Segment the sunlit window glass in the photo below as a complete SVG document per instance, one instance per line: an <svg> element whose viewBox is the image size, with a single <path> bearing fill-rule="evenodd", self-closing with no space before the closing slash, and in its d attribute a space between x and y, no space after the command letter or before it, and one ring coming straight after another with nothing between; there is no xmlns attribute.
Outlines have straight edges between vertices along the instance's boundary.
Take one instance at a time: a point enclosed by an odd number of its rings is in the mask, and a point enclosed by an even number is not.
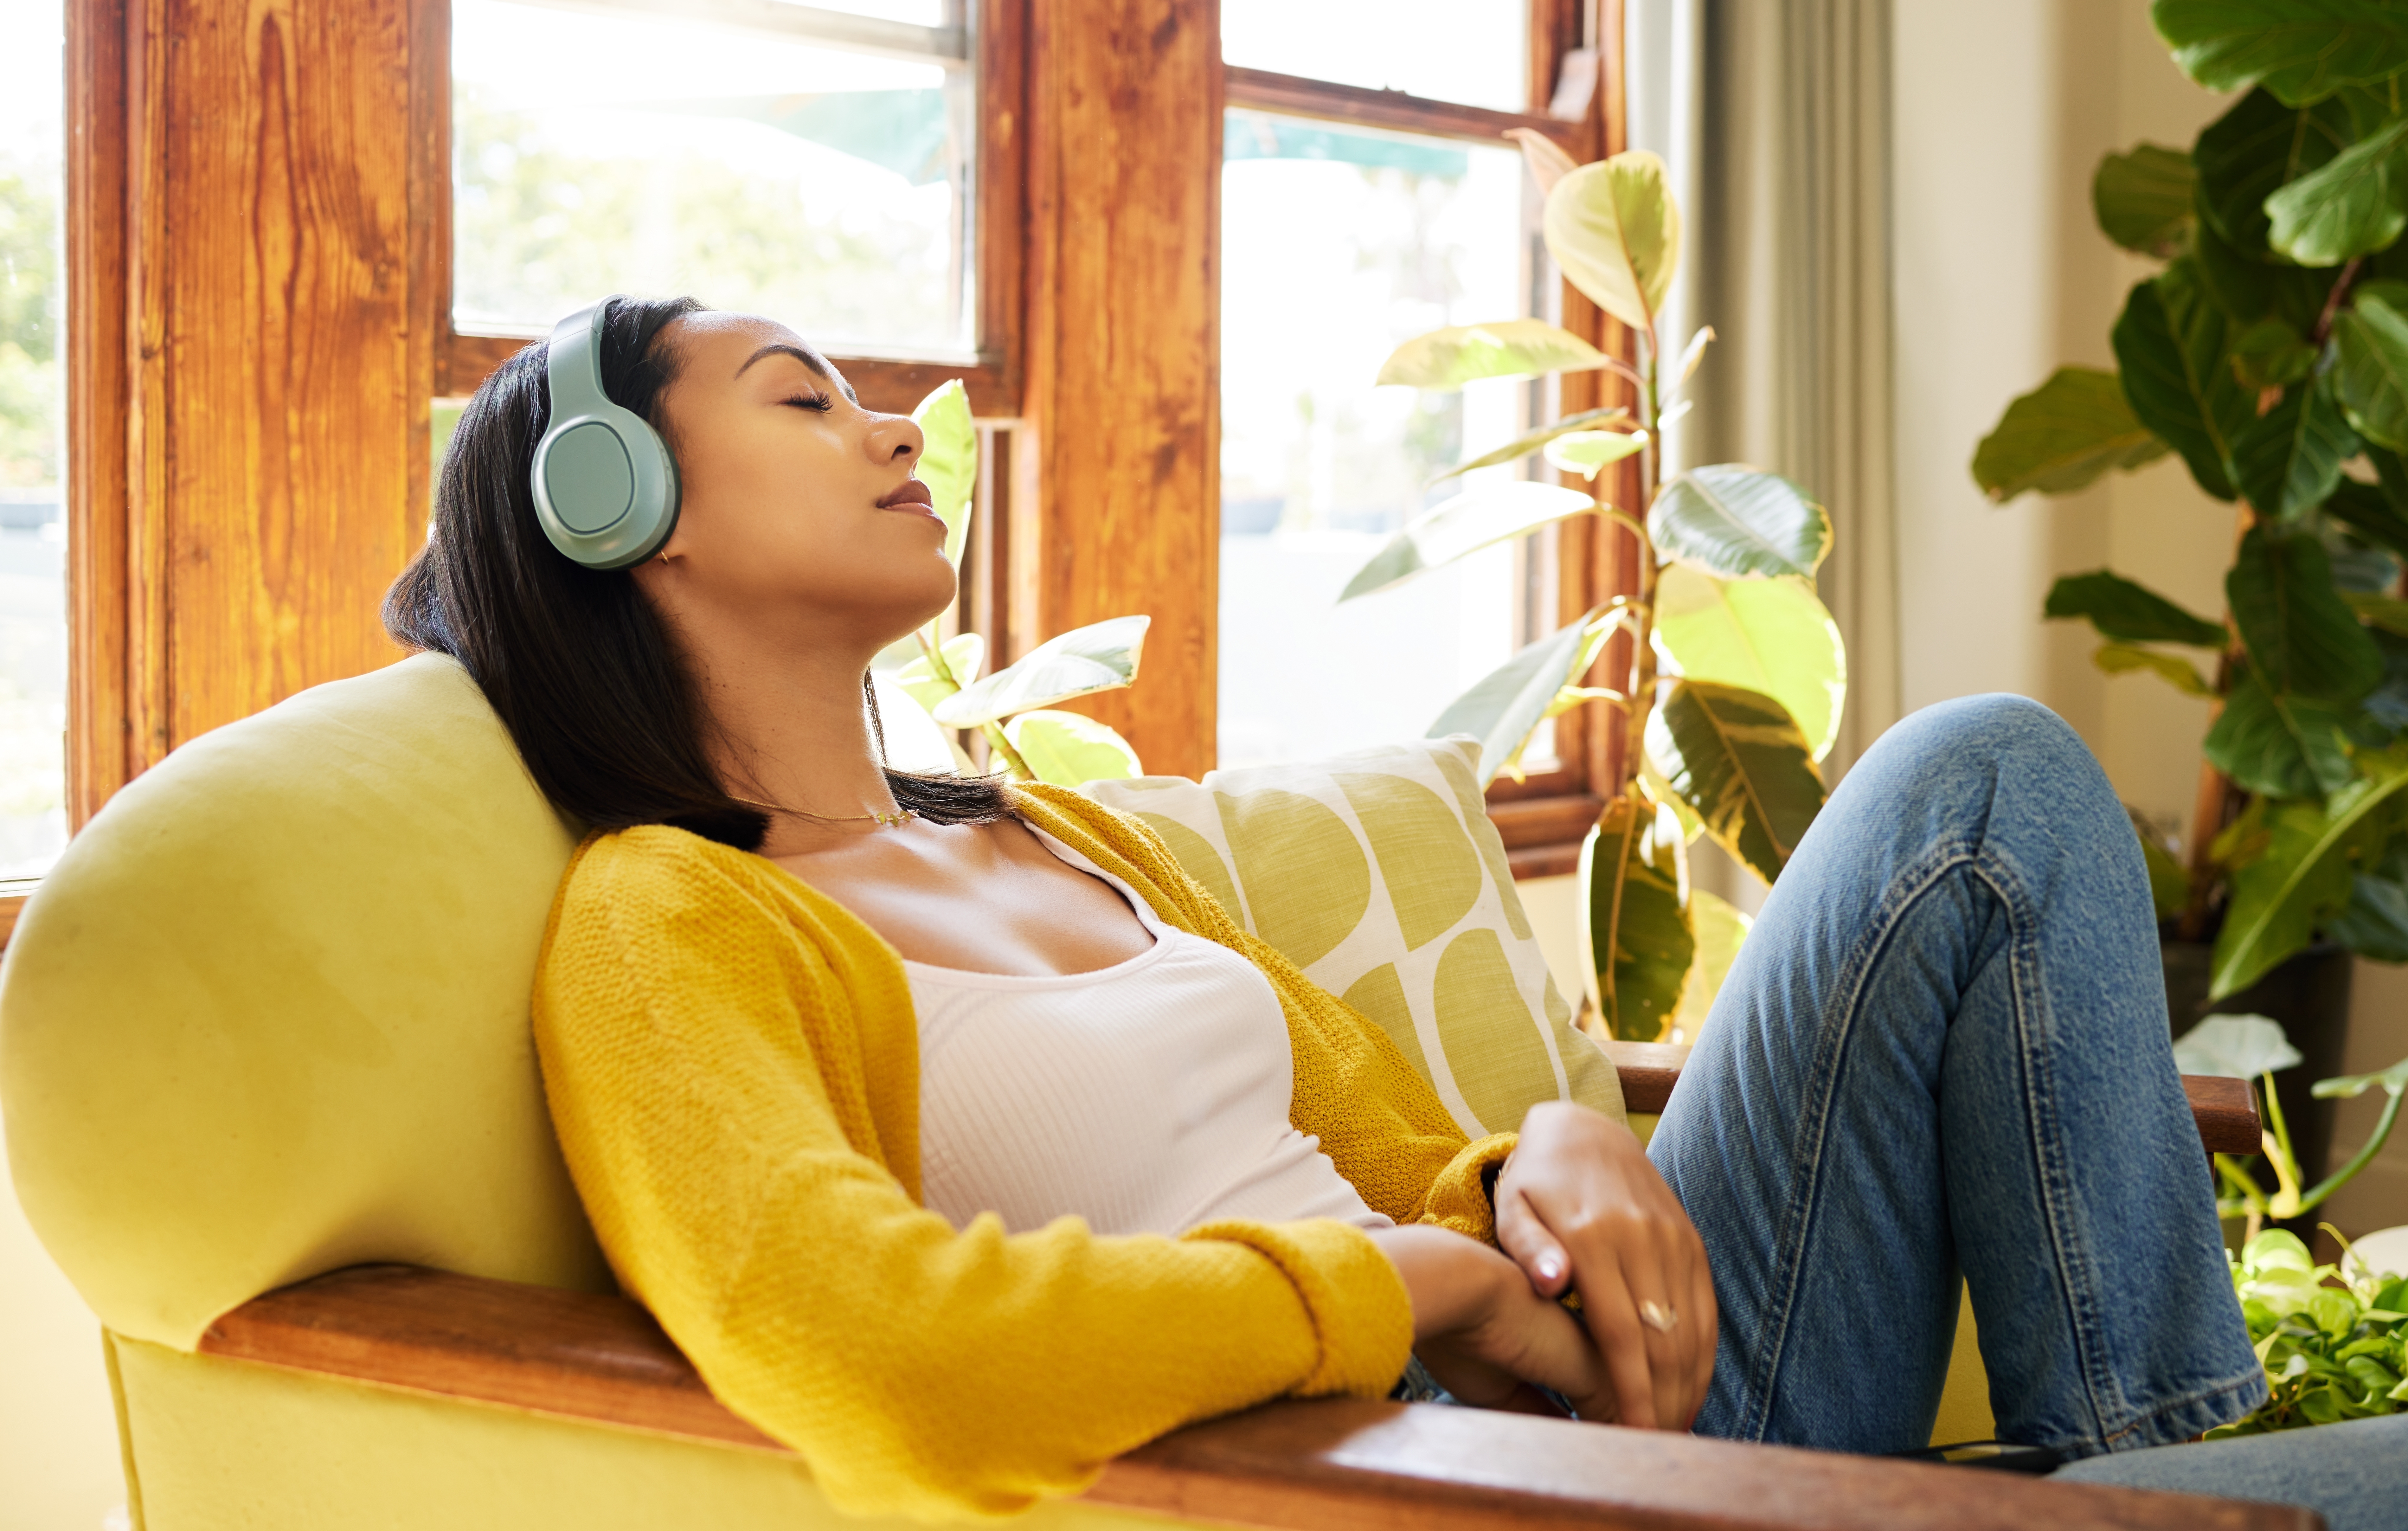
<svg viewBox="0 0 2408 1531"><path fill-rule="evenodd" d="M64 708L66 667L64 544L62 231L63 192L62 8L59 0L0 0L0 879L32 877L48 868L64 843Z"/></svg>
<svg viewBox="0 0 2408 1531"><path fill-rule="evenodd" d="M1527 110L1527 0L1221 0L1223 60L1229 64L1511 111Z"/></svg>
<svg viewBox="0 0 2408 1531"><path fill-rule="evenodd" d="M539 331L577 306L609 292L695 295L714 307L769 313L833 350L955 358L973 351L970 244L974 90L958 0L865 0L832 7L794 7L801 32L739 31L630 9L622 15L473 0L453 5L454 320L464 331Z"/></svg>
<svg viewBox="0 0 2408 1531"><path fill-rule="evenodd" d="M1440 326L1526 315L1531 286L1523 165L1514 150L1231 110L1225 134L1219 757L1225 766L1307 757L1420 737L1447 701L1503 662L1530 634L1552 629L1541 540L1496 547L1396 590L1335 606L1348 580L1404 522L1467 488L1518 475L1513 465L1434 483L1454 465L1512 440L1528 417L1533 384L1493 379L1448 394L1372 384L1383 362L1398 343ZM1544 737L1528 751L1532 763L1552 751Z"/></svg>

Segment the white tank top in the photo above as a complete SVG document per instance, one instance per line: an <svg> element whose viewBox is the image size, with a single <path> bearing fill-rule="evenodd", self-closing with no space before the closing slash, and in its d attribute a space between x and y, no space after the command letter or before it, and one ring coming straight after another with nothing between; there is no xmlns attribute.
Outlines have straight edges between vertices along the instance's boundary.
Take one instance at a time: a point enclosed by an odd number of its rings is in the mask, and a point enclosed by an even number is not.
<svg viewBox="0 0 2408 1531"><path fill-rule="evenodd" d="M905 962L920 1038L922 1169L925 1204L961 1228L981 1211L995 1211L1015 1234L1075 1213L1098 1234L1176 1233L1216 1220L1339 1219L1366 1228L1389 1227L1288 1118L1294 1062L1283 1015L1268 980L1243 956L1164 923L1128 885L1032 825L1054 854L1117 889L1154 940L1143 953L1101 970L1053 978L990 975Z"/></svg>

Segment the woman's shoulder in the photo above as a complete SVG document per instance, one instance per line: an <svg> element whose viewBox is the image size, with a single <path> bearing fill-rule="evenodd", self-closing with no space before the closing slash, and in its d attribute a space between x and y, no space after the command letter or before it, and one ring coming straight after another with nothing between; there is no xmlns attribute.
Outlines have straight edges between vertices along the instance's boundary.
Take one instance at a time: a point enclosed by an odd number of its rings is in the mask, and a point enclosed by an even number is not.
<svg viewBox="0 0 2408 1531"><path fill-rule="evenodd" d="M685 911L704 912L775 901L774 885L784 875L773 864L749 852L669 825L652 824L590 834L574 853L560 883L559 914L566 921L597 914L638 915L653 921Z"/></svg>

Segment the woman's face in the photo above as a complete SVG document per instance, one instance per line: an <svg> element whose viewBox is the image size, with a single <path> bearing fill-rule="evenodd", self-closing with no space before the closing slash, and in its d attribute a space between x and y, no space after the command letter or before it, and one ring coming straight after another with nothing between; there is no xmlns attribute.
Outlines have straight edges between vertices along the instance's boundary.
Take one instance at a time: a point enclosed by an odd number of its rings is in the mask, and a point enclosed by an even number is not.
<svg viewBox="0 0 2408 1531"><path fill-rule="evenodd" d="M833 366L787 327L758 316L708 311L677 319L660 336L676 353L675 379L663 392L662 408L681 485L680 520L658 561L638 565L637 578L670 618L690 630L715 628L723 617L764 635L824 645L882 647L939 614L953 596L955 573L942 552L947 532L912 473L924 439L910 418L865 410Z"/></svg>

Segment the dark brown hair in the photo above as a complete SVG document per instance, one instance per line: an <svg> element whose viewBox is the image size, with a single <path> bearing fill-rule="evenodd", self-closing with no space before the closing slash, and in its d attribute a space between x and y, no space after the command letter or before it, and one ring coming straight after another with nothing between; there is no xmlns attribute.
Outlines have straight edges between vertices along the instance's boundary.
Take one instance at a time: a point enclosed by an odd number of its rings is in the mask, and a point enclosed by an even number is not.
<svg viewBox="0 0 2408 1531"><path fill-rule="evenodd" d="M521 350L487 379L466 407L440 469L429 541L387 594L383 623L397 642L460 660L508 728L533 779L553 804L589 827L609 830L652 823L671 824L740 849L757 850L767 831L767 815L726 793L701 742L709 723L669 635L627 571L597 571L579 565L552 547L537 522L528 475L550 413L544 342ZM676 347L659 338L664 326L704 307L693 299L609 299L599 358L604 393L667 436L659 404L680 364ZM923 776L886 770L896 802L937 823L988 823L1010 815L1009 797L993 779ZM866 675L865 700L882 755L884 743Z"/></svg>

